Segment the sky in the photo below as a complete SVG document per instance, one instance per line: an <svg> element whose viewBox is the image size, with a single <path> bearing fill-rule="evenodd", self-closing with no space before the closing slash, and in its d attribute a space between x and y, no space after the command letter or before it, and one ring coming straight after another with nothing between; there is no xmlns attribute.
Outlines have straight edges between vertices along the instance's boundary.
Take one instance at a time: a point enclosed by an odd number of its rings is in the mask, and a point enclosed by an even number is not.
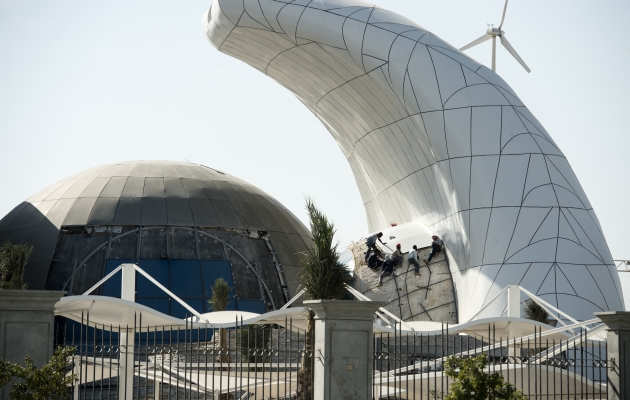
<svg viewBox="0 0 630 400"><path fill-rule="evenodd" d="M202 32L201 19L211 1L162 1L0 0L0 218L33 193L67 176L95 166L125 160L186 160L222 170L245 180L272 195L306 223L304 197L310 195L335 224L342 245L368 234L364 209L348 163L322 124L288 91L254 69L212 48ZM533 71L529 74L499 45L497 53L497 70L549 132L569 160L599 218L614 259L630 259L626 227L630 227L628 164L625 150L630 148L630 3L626 0L511 0L503 29L508 40ZM459 48L483 34L488 24L499 25L503 0L382 0L375 4L405 16ZM490 66L491 41L466 51L475 60ZM630 305L630 272L621 274L628 309Z"/></svg>

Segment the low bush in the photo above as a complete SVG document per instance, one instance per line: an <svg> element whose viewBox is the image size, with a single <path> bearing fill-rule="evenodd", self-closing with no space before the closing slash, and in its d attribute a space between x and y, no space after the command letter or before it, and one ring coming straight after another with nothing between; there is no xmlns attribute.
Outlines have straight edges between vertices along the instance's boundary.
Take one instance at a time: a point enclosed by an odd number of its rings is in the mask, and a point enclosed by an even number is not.
<svg viewBox="0 0 630 400"><path fill-rule="evenodd" d="M445 363L445 374L454 380L450 386L449 391L444 400L526 400L526 397L511 384L505 382L502 376L498 372L489 373L484 370L488 363L488 357L484 354L473 357L465 358L460 358L452 356L448 357Z"/></svg>
<svg viewBox="0 0 630 400"><path fill-rule="evenodd" d="M35 365L35 360L27 356L25 359L25 366L15 364L5 361L0 358L0 387L4 386L15 379L19 380L13 384L10 393L10 400L49 400L70 399L69 387L76 383L77 378L76 374L70 375L66 374L69 366L69 358L73 356L75 351L73 347L56 349L50 361L39 369Z"/></svg>

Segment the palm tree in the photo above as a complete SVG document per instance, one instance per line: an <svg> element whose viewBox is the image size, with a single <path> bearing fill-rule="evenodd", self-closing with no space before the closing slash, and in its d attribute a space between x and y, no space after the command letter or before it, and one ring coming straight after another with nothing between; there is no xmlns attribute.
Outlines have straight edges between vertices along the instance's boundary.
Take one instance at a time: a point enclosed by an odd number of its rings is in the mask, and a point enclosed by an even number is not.
<svg viewBox="0 0 630 400"><path fill-rule="evenodd" d="M212 289L212 297L208 302L213 312L214 311L225 311L229 303L229 293L231 289L226 281L222 278L217 278ZM217 362L229 362L229 354L223 354L227 343L227 333L225 328L219 328L219 342L220 354L217 358Z"/></svg>
<svg viewBox="0 0 630 400"><path fill-rule="evenodd" d="M213 287L212 288L212 296L208 303L213 311L225 311L229 303L229 293L231 289L226 281L222 278L216 279Z"/></svg>
<svg viewBox="0 0 630 400"><path fill-rule="evenodd" d="M305 289L305 296L310 299L341 299L346 293L345 284L351 282L351 275L345 265L339 262L338 243L333 242L336 231L333 224L316 206L312 199L306 198L306 204L314 246L301 254L299 278L301 284Z"/></svg>
<svg viewBox="0 0 630 400"><path fill-rule="evenodd" d="M299 278L302 286L305 290L305 297L312 300L319 299L333 300L342 298L346 293L345 284L351 282L351 275L345 265L339 262L338 242L334 242L334 236L336 232L334 225L316 206L312 198L306 198L306 209L308 213L314 246L301 254ZM304 357L302 361L302 367L298 374L298 398L310 399L310 395L312 391L312 361L310 355ZM314 328L314 313L308 310L308 324L305 344L308 355L312 349L312 343Z"/></svg>
<svg viewBox="0 0 630 400"><path fill-rule="evenodd" d="M25 244L13 244L7 241L0 246L0 289L11 289L22 290L27 289L28 285L24 281L24 273L26 264L29 257L33 250L33 247Z"/></svg>

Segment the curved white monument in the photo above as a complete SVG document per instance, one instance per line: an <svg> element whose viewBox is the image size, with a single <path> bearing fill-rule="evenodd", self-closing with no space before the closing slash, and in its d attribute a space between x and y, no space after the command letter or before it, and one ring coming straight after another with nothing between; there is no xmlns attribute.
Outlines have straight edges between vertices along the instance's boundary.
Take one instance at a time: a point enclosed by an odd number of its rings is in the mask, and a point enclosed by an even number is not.
<svg viewBox="0 0 630 400"><path fill-rule="evenodd" d="M518 284L579 319L590 319L595 311L624 309L619 279L596 215L563 153L506 82L494 73L428 31L401 16L360 1L331 0L215 0L202 22L208 38L219 51L240 59L277 81L289 90L320 119L338 143L351 166L365 206L370 230L379 230L394 222L418 221L443 238L450 254L450 264L457 295L460 321L466 321L508 284Z"/></svg>

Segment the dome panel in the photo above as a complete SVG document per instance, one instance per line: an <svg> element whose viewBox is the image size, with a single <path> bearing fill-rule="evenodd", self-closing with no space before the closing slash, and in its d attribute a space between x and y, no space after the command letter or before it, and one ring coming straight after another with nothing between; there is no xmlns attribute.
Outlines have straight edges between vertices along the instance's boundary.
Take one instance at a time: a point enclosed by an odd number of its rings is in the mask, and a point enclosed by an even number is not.
<svg viewBox="0 0 630 400"><path fill-rule="evenodd" d="M114 223L116 225L140 225L141 221L142 199L141 197L121 197L119 200L118 206L115 212Z"/></svg>
<svg viewBox="0 0 630 400"><path fill-rule="evenodd" d="M127 181L127 176L115 176L110 179L101 192L99 197L103 197L107 198L110 197L114 198L121 197L124 188Z"/></svg>
<svg viewBox="0 0 630 400"><path fill-rule="evenodd" d="M114 223L116 212L119 202L119 198L114 198L102 197L104 198L97 198L87 222L87 225L113 225Z"/></svg>

